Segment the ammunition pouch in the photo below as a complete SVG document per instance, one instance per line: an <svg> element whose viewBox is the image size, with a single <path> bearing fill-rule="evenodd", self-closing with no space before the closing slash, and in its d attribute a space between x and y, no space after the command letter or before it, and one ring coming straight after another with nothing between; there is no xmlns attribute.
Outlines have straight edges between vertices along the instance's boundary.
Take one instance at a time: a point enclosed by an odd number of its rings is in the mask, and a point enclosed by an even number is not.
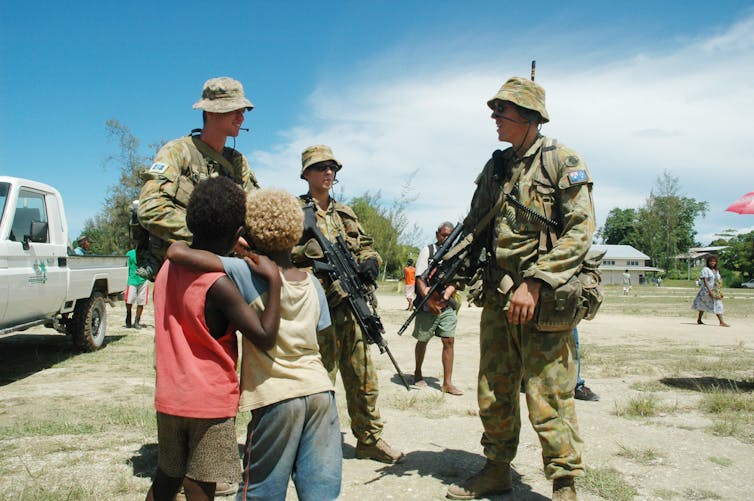
<svg viewBox="0 0 754 501"><path fill-rule="evenodd" d="M540 331L549 332L574 329L582 319L592 320L601 306L604 296L600 285L601 277L598 269L604 253L584 261L579 272L573 276L564 284L554 289L545 284L540 290L539 303L535 312L534 321L535 328Z"/></svg>
<svg viewBox="0 0 754 501"><path fill-rule="evenodd" d="M599 271L599 267L605 254L603 253L594 257L585 259L581 270L577 276L582 286L582 300L587 309L584 319L591 320L595 317L603 301L604 297L601 285L601 275Z"/></svg>
<svg viewBox="0 0 754 501"><path fill-rule="evenodd" d="M581 280L575 275L564 284L554 289L548 285L543 285L540 291L539 300L534 318L534 325L537 330L544 332L571 330L585 317L587 310L581 300L582 292Z"/></svg>

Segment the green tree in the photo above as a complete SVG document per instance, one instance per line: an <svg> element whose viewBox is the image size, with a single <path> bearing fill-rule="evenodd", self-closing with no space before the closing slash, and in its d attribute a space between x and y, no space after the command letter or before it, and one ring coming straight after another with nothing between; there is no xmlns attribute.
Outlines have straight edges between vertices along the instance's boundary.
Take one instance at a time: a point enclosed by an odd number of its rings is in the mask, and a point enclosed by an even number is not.
<svg viewBox="0 0 754 501"><path fill-rule="evenodd" d="M728 240L727 245L728 247L722 250L719 255L721 273L726 284L732 286L740 285L740 283L754 278L754 231L744 234L740 234Z"/></svg>
<svg viewBox="0 0 754 501"><path fill-rule="evenodd" d="M352 198L349 203L358 217L367 234L374 239L374 247L383 259L384 275L393 278L398 278L402 275L403 266L409 257L415 257L418 253L416 238L420 233L416 225L410 225L406 212L409 206L416 198L412 193L411 182L417 172L412 172L403 184L400 197L386 208L379 190L373 193L368 191L357 197Z"/></svg>
<svg viewBox="0 0 754 501"><path fill-rule="evenodd" d="M678 272L678 261L674 258L696 244L694 222L697 217L705 215L708 209L708 203L685 197L680 194L679 180L665 170L658 178L656 184L643 207L638 210L634 236L631 240L632 245L652 258L653 264L668 271Z"/></svg>
<svg viewBox="0 0 754 501"><path fill-rule="evenodd" d="M603 227L599 229L596 236L605 244L620 245L631 245L635 238L637 219L637 211L631 208L627 209L621 209L616 207L609 212Z"/></svg>
<svg viewBox="0 0 754 501"><path fill-rule="evenodd" d="M105 167L115 164L120 170L120 177L118 183L110 187L101 212L85 221L84 230L92 242L92 252L100 254L124 254L132 245L129 229L130 211L133 200L138 199L142 182L139 174L148 167L150 158L139 152L139 141L131 132L129 128L113 118L105 123L107 139L117 141L119 149L117 153L107 158L104 163Z"/></svg>

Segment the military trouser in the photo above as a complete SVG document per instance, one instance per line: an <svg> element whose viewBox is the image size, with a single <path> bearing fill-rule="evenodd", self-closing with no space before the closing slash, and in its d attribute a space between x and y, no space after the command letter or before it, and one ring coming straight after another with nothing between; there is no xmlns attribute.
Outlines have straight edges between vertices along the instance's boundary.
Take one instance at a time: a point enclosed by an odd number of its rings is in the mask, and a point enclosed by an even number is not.
<svg viewBox="0 0 754 501"><path fill-rule="evenodd" d="M484 431L481 441L487 459L510 463L516 455L521 424L519 391L522 377L526 380L526 398L530 421L540 440L545 474L548 479L583 475L582 456L583 442L579 435L575 409L574 391L577 367L574 358L575 348L572 330L545 333L535 330L531 322L523 325L508 324L504 309L497 305L486 304L483 308L480 325L480 364L478 380L478 400Z"/></svg>
<svg viewBox="0 0 754 501"><path fill-rule="evenodd" d="M384 424L376 405L378 394L378 383L377 374L371 357L370 350L347 302L343 302L338 306L330 308L332 326L318 334L318 341L323 363L333 383L339 369L345 390L348 413L350 417L352 431L357 440L369 445L376 443L381 435Z"/></svg>

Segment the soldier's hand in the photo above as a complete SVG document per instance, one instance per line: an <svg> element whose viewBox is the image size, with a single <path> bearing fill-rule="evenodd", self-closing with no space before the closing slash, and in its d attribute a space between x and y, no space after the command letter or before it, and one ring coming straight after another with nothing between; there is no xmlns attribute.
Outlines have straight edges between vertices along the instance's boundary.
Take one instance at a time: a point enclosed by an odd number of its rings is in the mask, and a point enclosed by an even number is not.
<svg viewBox="0 0 754 501"><path fill-rule="evenodd" d="M509 322L513 324L523 324L529 321L533 318L538 301L541 282L534 279L525 279L523 283L514 291L509 301L507 316Z"/></svg>
<svg viewBox="0 0 754 501"><path fill-rule="evenodd" d="M371 256L358 265L358 272L364 281L374 284L378 276L379 271L379 267L377 259Z"/></svg>

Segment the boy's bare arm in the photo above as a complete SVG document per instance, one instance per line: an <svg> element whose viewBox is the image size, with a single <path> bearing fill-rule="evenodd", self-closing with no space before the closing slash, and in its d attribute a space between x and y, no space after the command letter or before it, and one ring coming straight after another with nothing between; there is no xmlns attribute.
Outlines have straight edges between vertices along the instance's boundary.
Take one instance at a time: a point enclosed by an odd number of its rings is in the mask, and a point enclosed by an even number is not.
<svg viewBox="0 0 754 501"><path fill-rule="evenodd" d="M279 310L280 280L277 281L277 303L275 319L269 319L269 306L265 311L260 319L255 310L250 308L232 281L226 276L218 279L207 292L208 299L227 319L241 333L261 349L267 350L275 346L279 324ZM270 283L270 293L272 298L273 287Z"/></svg>
<svg viewBox="0 0 754 501"><path fill-rule="evenodd" d="M222 262L216 254L208 251L190 248L187 243L182 241L176 241L168 248L166 256L170 261L183 266L205 272L223 272L224 270Z"/></svg>

